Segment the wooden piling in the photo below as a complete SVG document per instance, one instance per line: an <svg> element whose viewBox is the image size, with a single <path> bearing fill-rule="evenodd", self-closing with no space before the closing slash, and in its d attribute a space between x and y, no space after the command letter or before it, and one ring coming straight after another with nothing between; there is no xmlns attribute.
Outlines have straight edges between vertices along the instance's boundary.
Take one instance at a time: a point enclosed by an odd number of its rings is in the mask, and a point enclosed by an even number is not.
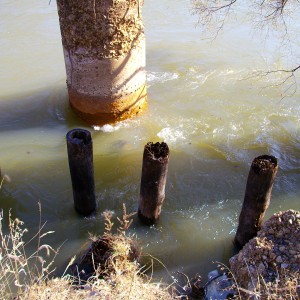
<svg viewBox="0 0 300 300"><path fill-rule="evenodd" d="M251 239L256 236L261 227L262 221L270 202L272 188L278 168L277 160L274 156L265 155L257 157L253 160L248 177L243 205L239 218L239 223L235 239L235 245L240 249Z"/></svg>
<svg viewBox="0 0 300 300"><path fill-rule="evenodd" d="M157 143L148 142L144 148L143 159L140 193L139 205L138 214L141 221L147 225L152 225L158 222L160 215L163 202L165 198L165 188L167 176L168 169L169 155L169 149L167 144L163 142L161 143L157 142Z"/></svg>
<svg viewBox="0 0 300 300"><path fill-rule="evenodd" d="M67 142L68 158L73 190L74 206L77 212L85 216L89 215L96 210L96 204L94 182L93 153L92 141L90 132L86 130L80 129L73 129L67 133L66 138Z"/></svg>

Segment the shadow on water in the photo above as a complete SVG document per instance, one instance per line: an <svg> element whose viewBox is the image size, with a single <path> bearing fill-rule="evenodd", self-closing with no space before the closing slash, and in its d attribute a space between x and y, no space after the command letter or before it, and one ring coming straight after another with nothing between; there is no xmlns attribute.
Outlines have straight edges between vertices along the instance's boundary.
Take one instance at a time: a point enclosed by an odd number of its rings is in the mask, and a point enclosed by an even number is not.
<svg viewBox="0 0 300 300"><path fill-rule="evenodd" d="M13 130L28 129L35 127L42 127L53 128L60 125L64 125L67 128L79 122L81 127L85 125L79 121L69 106L67 92L66 88L61 84L56 84L58 85L49 86L49 88L32 91L22 94L3 96L0 101L0 130L1 132Z"/></svg>
<svg viewBox="0 0 300 300"><path fill-rule="evenodd" d="M3 187L0 192L1 206L5 211L12 209L12 213L24 221L29 227L39 219L38 214L37 202L41 201L43 212L42 218L50 222L63 218L69 211L74 212L71 200L72 192L69 185L68 168L65 146L65 134L74 127L85 127L86 125L78 119L69 106L66 89L62 82L43 89L2 97L0 101L0 128L1 142L0 165L3 174L7 174L11 182L4 182Z"/></svg>

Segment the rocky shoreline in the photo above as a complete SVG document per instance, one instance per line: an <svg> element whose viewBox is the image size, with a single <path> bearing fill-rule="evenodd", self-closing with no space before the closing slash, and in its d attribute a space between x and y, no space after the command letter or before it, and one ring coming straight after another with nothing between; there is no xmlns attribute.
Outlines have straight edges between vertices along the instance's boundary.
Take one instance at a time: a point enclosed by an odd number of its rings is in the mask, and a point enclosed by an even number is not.
<svg viewBox="0 0 300 300"><path fill-rule="evenodd" d="M271 290L274 288L288 288L290 279L296 281L294 286L297 288L297 292L300 298L299 280L300 278L300 211L289 210L284 212L279 212L273 215L270 219L265 222L255 238L250 240L237 255L233 256L230 260L230 270L239 286L249 291L255 291L258 285L263 286Z"/></svg>

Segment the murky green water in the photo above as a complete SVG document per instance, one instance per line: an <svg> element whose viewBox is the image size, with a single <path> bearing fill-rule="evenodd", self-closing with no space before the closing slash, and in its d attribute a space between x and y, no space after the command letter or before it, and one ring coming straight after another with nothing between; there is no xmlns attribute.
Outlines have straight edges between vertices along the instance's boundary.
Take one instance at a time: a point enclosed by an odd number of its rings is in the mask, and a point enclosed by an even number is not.
<svg viewBox="0 0 300 300"><path fill-rule="evenodd" d="M216 40L203 40L203 32L196 26L197 18L191 15L189 0L157 0L145 1L144 16L146 27L149 110L139 118L111 126L107 125L100 128L89 128L74 116L68 105L63 57L55 1L34 0L22 1L0 0L0 163L3 173L8 174L11 179L0 192L0 205L5 211L12 207L12 212L25 222L31 233L36 232L39 223L38 200L42 206L42 220L47 221L46 230L57 231L47 241L56 247L65 241L58 259L59 264L78 250L87 238L88 232L103 233L102 210L110 209L120 216L123 202L129 211L137 210L143 147L149 141L164 141L169 144L171 154L165 204L159 225L150 229L134 222L131 232L136 234L144 250L162 261L171 273L179 270L193 276L196 272L204 275L213 268L211 261L227 262L232 253L232 240L234 236L250 164L254 157L263 154L273 154L278 158L280 167L273 191L273 197L267 215L290 208L299 210L300 168L300 113L299 88L293 96L281 100L280 90L269 86L281 80L278 73L268 77L247 79L256 69L282 68L285 64L279 39L275 36L263 41L245 25L240 24L244 12L238 13ZM73 210L72 192L67 161L65 134L75 126L91 129L94 145L95 178L99 213L94 218L80 219ZM300 43L295 40L291 44L296 62ZM166 275L162 266L158 266L159 274ZM299 28L295 25L292 30L299 36Z"/></svg>

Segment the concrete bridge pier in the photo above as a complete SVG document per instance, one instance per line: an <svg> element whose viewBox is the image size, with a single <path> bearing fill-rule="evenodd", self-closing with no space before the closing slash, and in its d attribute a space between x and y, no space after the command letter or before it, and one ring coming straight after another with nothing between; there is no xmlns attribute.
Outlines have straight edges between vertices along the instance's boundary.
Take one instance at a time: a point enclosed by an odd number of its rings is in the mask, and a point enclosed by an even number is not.
<svg viewBox="0 0 300 300"><path fill-rule="evenodd" d="M57 4L61 31L67 78L67 84L70 104L76 113L86 122L93 125L101 125L126 119L139 113L145 108L147 92L146 85L145 58L145 43L144 28L141 15L142 0L57 0Z"/></svg>

